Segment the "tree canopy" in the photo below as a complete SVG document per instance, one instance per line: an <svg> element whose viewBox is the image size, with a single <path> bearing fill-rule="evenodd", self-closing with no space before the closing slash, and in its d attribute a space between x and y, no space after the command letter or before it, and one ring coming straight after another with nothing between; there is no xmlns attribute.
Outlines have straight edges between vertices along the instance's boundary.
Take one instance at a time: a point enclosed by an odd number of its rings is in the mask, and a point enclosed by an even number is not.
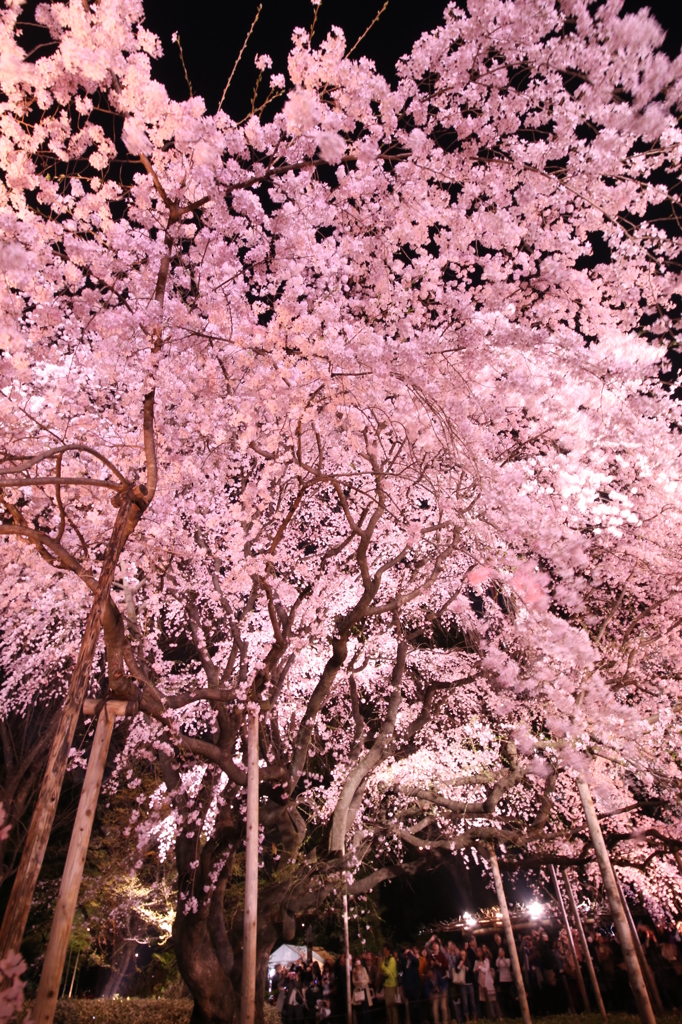
<svg viewBox="0 0 682 1024"><path fill-rule="evenodd" d="M48 740L35 728L14 752L8 725L63 697L121 496L135 491L123 550L102 615L102 640L91 695L126 699L130 713L114 777L132 789L152 765L159 785L140 796L138 841L176 854L180 884L173 938L182 972L206 1020L231 1020L240 962L239 875L244 833L246 709L260 707L262 882L259 924L260 985L273 943L346 884L358 895L437 856L495 840L530 860L584 857L575 773L588 770L606 808L632 806L621 848L633 864L678 848L681 599L679 402L666 382L679 331L682 62L662 53L662 31L647 13L623 14L619 1L479 0L446 8L441 27L417 40L390 85L366 58L354 58L340 29L318 43L297 31L284 75L259 55L251 113L242 123L196 97L174 102L152 70L161 48L136 0L37 6L38 44L27 48L20 2L0 11L0 503L2 714L11 828L25 809L16 796Z"/></svg>

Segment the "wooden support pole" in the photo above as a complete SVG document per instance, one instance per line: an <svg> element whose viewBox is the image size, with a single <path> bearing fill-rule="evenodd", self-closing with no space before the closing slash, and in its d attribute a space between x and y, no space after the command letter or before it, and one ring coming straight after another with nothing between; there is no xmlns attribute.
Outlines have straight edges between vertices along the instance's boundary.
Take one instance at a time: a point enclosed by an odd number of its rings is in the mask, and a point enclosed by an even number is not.
<svg viewBox="0 0 682 1024"><path fill-rule="evenodd" d="M60 998L63 998L65 994L68 985L70 969L72 957L72 952L70 949L64 972Z"/></svg>
<svg viewBox="0 0 682 1024"><path fill-rule="evenodd" d="M258 873L259 835L259 712L257 704L250 703L248 712L247 733L247 788L246 843L243 949L241 990L241 1024L254 1024L257 964Z"/></svg>
<svg viewBox="0 0 682 1024"><path fill-rule="evenodd" d="M575 946L573 934L564 902L561 892L555 866L551 863L549 867L552 880L564 927L566 931L568 944L575 968L577 981L585 1011L585 1012L590 1013L590 1005L588 996L583 977L580 963Z"/></svg>
<svg viewBox="0 0 682 1024"><path fill-rule="evenodd" d="M642 1024L657 1024L649 996L645 979L639 961L624 908L620 897L617 881L610 860L588 784L582 775L578 780L578 790L582 802L588 828L611 911L613 922L627 969L630 984Z"/></svg>
<svg viewBox="0 0 682 1024"><path fill-rule="evenodd" d="M347 891L344 891L343 898L343 922L344 942L345 964L345 977L347 1024L352 1024L353 1018L352 994L351 962L349 936L349 912Z"/></svg>
<svg viewBox="0 0 682 1024"><path fill-rule="evenodd" d="M572 914L577 928L594 995L603 1021L607 1021L607 1014L598 982L591 954L574 894L566 869L563 869L562 874L568 895Z"/></svg>
<svg viewBox="0 0 682 1024"><path fill-rule="evenodd" d="M524 985L522 972L514 937L511 921L498 862L494 849L490 846L488 854L491 863L498 902L502 916L505 934L512 966L512 970L519 1000L523 1024L532 1024L529 1006L526 991Z"/></svg>
<svg viewBox="0 0 682 1024"><path fill-rule="evenodd" d="M121 503L104 557L98 583L87 619L76 662L52 744L36 805L26 839L22 856L0 929L0 960L12 950L20 949L35 889L43 862L61 792L69 754L89 680L91 667L101 628L101 610L108 599L116 568L128 534L128 520L132 502L132 492L130 488L121 495Z"/></svg>
<svg viewBox="0 0 682 1024"><path fill-rule="evenodd" d="M98 799L115 719L115 715L106 704L99 717L74 825L45 957L32 1018L34 1024L52 1024L70 935L86 858Z"/></svg>
<svg viewBox="0 0 682 1024"><path fill-rule="evenodd" d="M77 974L80 956L80 951L79 949L77 956L75 965L73 973L71 977L71 982L68 994L68 998L71 999L73 992L75 979Z"/></svg>
<svg viewBox="0 0 682 1024"><path fill-rule="evenodd" d="M662 1014L664 1010L659 991L653 974L647 960L628 904L618 877L614 870L618 891L627 917L635 948L656 1013Z"/></svg>

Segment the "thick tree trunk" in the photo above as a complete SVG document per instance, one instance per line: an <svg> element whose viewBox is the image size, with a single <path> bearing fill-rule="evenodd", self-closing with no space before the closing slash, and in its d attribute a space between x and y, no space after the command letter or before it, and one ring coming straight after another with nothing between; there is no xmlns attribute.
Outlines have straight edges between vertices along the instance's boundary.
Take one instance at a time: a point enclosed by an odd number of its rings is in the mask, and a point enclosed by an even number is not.
<svg viewBox="0 0 682 1024"><path fill-rule="evenodd" d="M235 996L231 975L231 963L225 961L224 950L216 946L210 932L208 914L185 914L182 901L178 908L173 928L173 943L180 972L194 999L194 1008L190 1024L233 1024L235 1005Z"/></svg>
<svg viewBox="0 0 682 1024"><path fill-rule="evenodd" d="M625 911L621 901L617 883L587 782L581 775L578 781L578 787L592 843L600 869L615 928L628 972L629 979L642 1024L657 1024L649 997L646 984L636 952Z"/></svg>
<svg viewBox="0 0 682 1024"><path fill-rule="evenodd" d="M0 960L11 950L18 950L22 941L36 884L40 873L60 796L69 754L88 684L92 662L101 627L101 611L108 598L116 567L128 535L128 521L133 497L131 489L121 495L121 503L103 561L100 575L67 694L52 744L45 773L18 869L0 930Z"/></svg>
<svg viewBox="0 0 682 1024"><path fill-rule="evenodd" d="M129 974L134 966L136 942L128 940L114 952L112 959L110 975L102 992L102 998L113 998L118 995L126 994L121 991Z"/></svg>

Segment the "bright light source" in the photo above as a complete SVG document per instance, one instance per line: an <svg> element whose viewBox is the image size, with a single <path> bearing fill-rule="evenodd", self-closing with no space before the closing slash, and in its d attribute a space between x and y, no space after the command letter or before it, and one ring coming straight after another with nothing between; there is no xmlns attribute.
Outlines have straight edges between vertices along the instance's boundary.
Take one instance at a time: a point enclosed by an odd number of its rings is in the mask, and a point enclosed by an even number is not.
<svg viewBox="0 0 682 1024"><path fill-rule="evenodd" d="M537 920L541 918L544 914L544 908L539 902L535 901L528 906L528 911L530 916L533 920Z"/></svg>
<svg viewBox="0 0 682 1024"><path fill-rule="evenodd" d="M463 916L465 922L468 927L473 927L477 923L476 919L472 915L467 912Z"/></svg>

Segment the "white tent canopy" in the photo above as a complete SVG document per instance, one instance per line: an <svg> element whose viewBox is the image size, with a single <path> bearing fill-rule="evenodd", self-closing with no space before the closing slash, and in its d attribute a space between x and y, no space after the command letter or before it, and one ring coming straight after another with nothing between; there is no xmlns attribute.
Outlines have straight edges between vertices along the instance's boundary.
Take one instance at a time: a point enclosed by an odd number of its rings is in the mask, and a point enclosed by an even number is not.
<svg viewBox="0 0 682 1024"><path fill-rule="evenodd" d="M307 956L307 947L288 944L282 944L269 956L269 972L272 972L276 966L292 964L301 959L306 960ZM313 947L312 959L322 967L326 960L319 950Z"/></svg>

